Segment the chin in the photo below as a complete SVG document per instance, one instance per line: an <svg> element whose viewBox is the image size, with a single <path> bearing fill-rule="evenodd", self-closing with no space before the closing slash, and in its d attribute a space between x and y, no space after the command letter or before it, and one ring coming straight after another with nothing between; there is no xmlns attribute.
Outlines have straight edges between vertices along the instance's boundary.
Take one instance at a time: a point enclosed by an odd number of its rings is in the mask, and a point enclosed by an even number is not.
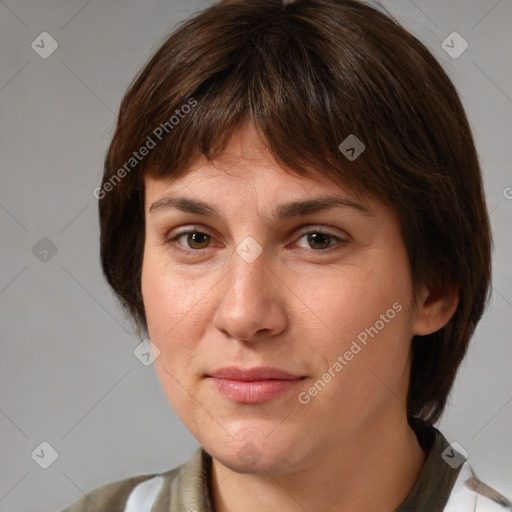
<svg viewBox="0 0 512 512"><path fill-rule="evenodd" d="M298 454L294 444L288 436L287 441L283 439L260 439L256 436L245 435L243 439L223 439L223 445L219 444L219 438L201 444L206 451L215 459L223 465L233 471L239 473L265 474L267 473L278 474L295 465L298 461Z"/></svg>
<svg viewBox="0 0 512 512"><path fill-rule="evenodd" d="M268 460L268 456L256 447L250 441L239 446L238 445L231 447L228 451L220 447L213 450L209 450L205 447L206 451L214 458L224 466L232 471L243 474L263 474L269 472L274 474L279 467L279 463L272 456L272 460Z"/></svg>

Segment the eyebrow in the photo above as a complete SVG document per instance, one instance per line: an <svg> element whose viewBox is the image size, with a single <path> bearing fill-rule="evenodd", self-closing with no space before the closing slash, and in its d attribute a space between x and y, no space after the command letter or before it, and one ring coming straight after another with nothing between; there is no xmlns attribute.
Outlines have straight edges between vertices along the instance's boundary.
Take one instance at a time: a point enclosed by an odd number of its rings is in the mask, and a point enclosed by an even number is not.
<svg viewBox="0 0 512 512"><path fill-rule="evenodd" d="M374 216L373 212L366 206L347 198L335 196L322 196L301 201L293 201L277 205L271 214L270 220L275 221L298 216L302 216L336 208L351 208L359 211L368 216ZM222 217L214 207L200 200L193 199L182 197L165 197L158 200L151 205L149 212L153 214L155 212L167 209L177 209L189 213L197 214L210 217Z"/></svg>

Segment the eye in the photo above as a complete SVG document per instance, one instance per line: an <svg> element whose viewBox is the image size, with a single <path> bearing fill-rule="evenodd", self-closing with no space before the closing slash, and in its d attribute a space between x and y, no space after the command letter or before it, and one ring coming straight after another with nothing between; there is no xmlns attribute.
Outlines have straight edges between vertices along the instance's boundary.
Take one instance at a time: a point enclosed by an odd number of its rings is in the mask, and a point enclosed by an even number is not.
<svg viewBox="0 0 512 512"><path fill-rule="evenodd" d="M306 239L306 243L310 246L304 248L308 249L312 249L316 251L320 251L328 249L333 246L338 245L346 241L332 234L322 231L318 230L314 230L303 234L298 240Z"/></svg>
<svg viewBox="0 0 512 512"><path fill-rule="evenodd" d="M165 242L169 245L177 245L183 250L191 253L195 252L198 253L202 249L210 248L213 237L207 233L195 229L179 232L174 236L169 237ZM330 233L317 229L303 233L297 241L305 239L308 246L304 246L298 243L295 244L299 247L311 250L315 252L325 252L330 248L347 242L347 241ZM179 241L184 238L184 242Z"/></svg>
<svg viewBox="0 0 512 512"><path fill-rule="evenodd" d="M197 250L207 248L212 238L209 234L200 231L194 230L190 230L188 231L184 231L180 233L175 236L168 239L166 243L176 243L185 249L192 250ZM181 238L185 238L185 243L188 245L184 245L178 242Z"/></svg>

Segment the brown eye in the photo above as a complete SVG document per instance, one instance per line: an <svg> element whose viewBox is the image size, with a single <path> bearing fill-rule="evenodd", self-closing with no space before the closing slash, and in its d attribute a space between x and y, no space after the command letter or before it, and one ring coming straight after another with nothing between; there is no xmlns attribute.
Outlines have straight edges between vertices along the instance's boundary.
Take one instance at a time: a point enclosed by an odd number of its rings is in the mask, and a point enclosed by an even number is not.
<svg viewBox="0 0 512 512"><path fill-rule="evenodd" d="M187 243L191 245L189 246L194 249L200 249L205 247L205 242L209 242L210 238L207 234L199 232L192 232L187 234Z"/></svg>
<svg viewBox="0 0 512 512"><path fill-rule="evenodd" d="M338 245L346 241L334 235L316 230L318 231L312 231L305 233L301 236L299 240L306 239L306 246L302 245L298 242L298 246L307 249L312 249L316 251L320 251L328 249L333 246Z"/></svg>
<svg viewBox="0 0 512 512"><path fill-rule="evenodd" d="M182 238L186 237L186 245L179 242L177 243L186 249L190 249L195 250L207 248L211 239L211 236L205 233L197 231L187 231L179 234L172 238L168 241L169 243L178 241Z"/></svg>
<svg viewBox="0 0 512 512"><path fill-rule="evenodd" d="M308 242L313 249L324 249L330 246L329 242L334 238L324 233L311 233L307 235Z"/></svg>

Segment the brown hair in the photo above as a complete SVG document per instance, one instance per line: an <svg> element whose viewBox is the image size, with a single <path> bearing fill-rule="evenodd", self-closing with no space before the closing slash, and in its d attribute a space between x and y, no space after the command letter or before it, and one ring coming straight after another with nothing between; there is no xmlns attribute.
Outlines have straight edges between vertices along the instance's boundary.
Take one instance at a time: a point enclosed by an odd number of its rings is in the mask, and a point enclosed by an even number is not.
<svg viewBox="0 0 512 512"><path fill-rule="evenodd" d="M195 158L202 155L211 160L223 150L231 134L249 118L278 162L299 175L311 177L308 166L356 191L380 198L398 214L408 254L416 293L422 283L441 292L453 283L459 287L460 298L456 312L445 327L431 335L413 338L410 388L407 403L408 417L434 422L440 417L469 341L485 307L489 292L491 237L479 163L467 118L453 84L428 49L391 17L357 0L299 0L285 3L277 0L225 0L199 13L178 27L156 52L126 92L121 105L115 133L106 157L102 187L97 189L101 230L101 261L106 278L140 330L148 331L140 286L144 240L144 175L178 177ZM351 162L337 147L351 133L366 145L365 152Z"/></svg>

